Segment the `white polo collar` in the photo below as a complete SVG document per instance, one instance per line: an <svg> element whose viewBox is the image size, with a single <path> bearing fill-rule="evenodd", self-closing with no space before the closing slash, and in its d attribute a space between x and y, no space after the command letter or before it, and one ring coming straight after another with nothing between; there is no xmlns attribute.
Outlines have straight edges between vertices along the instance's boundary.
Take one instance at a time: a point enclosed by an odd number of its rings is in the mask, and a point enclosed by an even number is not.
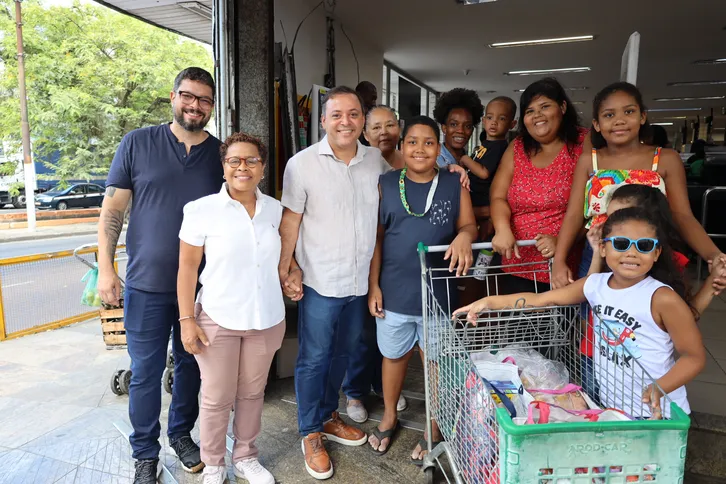
<svg viewBox="0 0 726 484"><path fill-rule="evenodd" d="M222 184L222 186L219 195L222 202L223 206L230 205L236 206L241 205L237 200L232 199L228 192L227 187L227 182ZM261 191L258 187L255 192L256 196L256 204L257 210L262 209L266 202Z"/></svg>
<svg viewBox="0 0 726 484"><path fill-rule="evenodd" d="M335 161L342 162L335 155L328 141L327 134L318 144L318 155L324 155L331 156ZM358 140L356 140L357 146L356 155L352 159L349 165L353 165L358 163L362 161L365 155L366 147Z"/></svg>

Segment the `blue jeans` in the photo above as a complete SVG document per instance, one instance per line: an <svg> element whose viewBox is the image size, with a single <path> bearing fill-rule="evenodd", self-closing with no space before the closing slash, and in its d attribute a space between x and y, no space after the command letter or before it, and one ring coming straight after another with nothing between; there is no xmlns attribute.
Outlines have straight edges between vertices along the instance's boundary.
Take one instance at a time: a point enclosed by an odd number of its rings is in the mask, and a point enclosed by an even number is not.
<svg viewBox="0 0 726 484"><path fill-rule="evenodd" d="M349 355L348 368L342 388L344 394L350 399L361 400L370 393L371 388L380 395L382 394L382 356L377 343L375 319L370 315L366 306L364 329L358 349Z"/></svg>
<svg viewBox="0 0 726 484"><path fill-rule="evenodd" d="M359 350L367 308L367 296L354 296L339 298L322 296L310 287L305 285L303 298L298 305L298 342L299 348L295 371L295 388L298 407L298 425L300 434L304 436L316 432L322 432L324 423L338 407L339 393L349 362L349 356Z"/></svg>
<svg viewBox="0 0 726 484"><path fill-rule="evenodd" d="M200 386L200 372L195 358L185 351L182 344L176 293L152 293L138 290L126 286L124 300L126 336L132 374L129 390L129 417L133 429L130 439L134 459L153 459L158 457L160 449L159 439L161 427L159 420L161 409L161 378L166 365L166 357L169 338L172 333L172 349L174 357L174 379L172 399L168 416L168 437L172 441L191 433L199 413L198 397Z"/></svg>

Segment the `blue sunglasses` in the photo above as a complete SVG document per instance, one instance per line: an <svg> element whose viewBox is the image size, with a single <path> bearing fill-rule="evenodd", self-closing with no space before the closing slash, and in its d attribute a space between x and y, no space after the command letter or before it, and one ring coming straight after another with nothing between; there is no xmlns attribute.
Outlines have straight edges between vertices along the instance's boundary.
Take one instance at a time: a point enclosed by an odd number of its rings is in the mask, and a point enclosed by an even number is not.
<svg viewBox="0 0 726 484"><path fill-rule="evenodd" d="M645 254L651 253L657 247L659 242L658 239L652 238L631 239L627 237L620 236L616 236L602 239L603 242L611 242L613 249L619 252L627 252L633 244L634 244L638 252Z"/></svg>

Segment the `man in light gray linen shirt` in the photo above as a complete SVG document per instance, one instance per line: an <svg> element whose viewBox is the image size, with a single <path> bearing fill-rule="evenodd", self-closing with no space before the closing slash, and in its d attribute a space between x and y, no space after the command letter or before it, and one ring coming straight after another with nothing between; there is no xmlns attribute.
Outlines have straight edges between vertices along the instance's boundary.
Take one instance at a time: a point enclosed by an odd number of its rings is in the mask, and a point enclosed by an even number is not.
<svg viewBox="0 0 726 484"><path fill-rule="evenodd" d="M346 87L336 87L329 92L323 107L322 123L327 134L322 140L289 159L284 176L282 203L285 208L281 224L282 250L280 265L280 281L289 287L299 286L300 272L290 269L293 252L302 272L303 296L299 303L298 341L299 350L295 373L299 432L303 436L302 445L306 469L315 479L327 479L333 475L333 466L323 444L322 437L346 445L363 445L367 440L365 432L345 423L338 414L338 395L348 364L348 356L358 348L366 317L369 267L375 246L378 217L378 178L389 168L378 149L363 146L358 140L364 125L364 115L360 98L354 90Z"/></svg>

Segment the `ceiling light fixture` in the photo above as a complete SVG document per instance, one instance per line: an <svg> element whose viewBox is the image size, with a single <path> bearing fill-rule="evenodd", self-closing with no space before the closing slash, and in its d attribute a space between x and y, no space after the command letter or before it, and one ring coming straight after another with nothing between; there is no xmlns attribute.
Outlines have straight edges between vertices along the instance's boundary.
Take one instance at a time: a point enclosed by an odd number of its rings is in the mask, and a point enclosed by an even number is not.
<svg viewBox="0 0 726 484"><path fill-rule="evenodd" d="M726 84L726 80L718 80L716 81L689 81L675 82L667 83L667 86L672 87L688 86L711 85L721 85Z"/></svg>
<svg viewBox="0 0 726 484"><path fill-rule="evenodd" d="M175 4L181 7L200 16L209 20L212 20L212 9L208 6L196 1L192 1L188 2L182 2Z"/></svg>
<svg viewBox="0 0 726 484"><path fill-rule="evenodd" d="M647 112L672 112L693 111L700 111L703 109L700 107L694 107L692 108L658 108L648 109Z"/></svg>
<svg viewBox="0 0 726 484"><path fill-rule="evenodd" d="M572 104L575 105L583 105L586 103L583 101L572 101Z"/></svg>
<svg viewBox="0 0 726 484"><path fill-rule="evenodd" d="M591 41L594 39L594 35L585 35L581 36L577 36L557 38L544 39L520 41L503 42L493 43L488 45L489 48L496 48L517 47L541 45L555 44Z"/></svg>
<svg viewBox="0 0 726 484"><path fill-rule="evenodd" d="M456 3L463 5L474 5L484 3L490 3L495 1L497 0L456 0Z"/></svg>
<svg viewBox="0 0 726 484"><path fill-rule="evenodd" d="M708 65L721 64L726 63L726 58L715 58L717 59L712 59L698 60L694 61L693 64L698 65Z"/></svg>
<svg viewBox="0 0 726 484"><path fill-rule="evenodd" d="M585 86L581 86L579 87L565 87L564 89L567 91L582 91L587 90L590 88ZM515 89L514 92L520 92L520 93L525 91L525 89Z"/></svg>
<svg viewBox="0 0 726 484"><path fill-rule="evenodd" d="M705 100L720 100L726 98L723 94L719 96L711 96L689 97L676 97L654 98L653 100L656 102L679 101Z"/></svg>
<svg viewBox="0 0 726 484"><path fill-rule="evenodd" d="M656 123L651 123L651 125L660 126L673 126L674 123L672 122L654 122Z"/></svg>
<svg viewBox="0 0 726 484"><path fill-rule="evenodd" d="M512 71L504 73L504 75L539 75L554 74L587 72L591 70L590 67L573 67L571 68L565 68L543 69Z"/></svg>

